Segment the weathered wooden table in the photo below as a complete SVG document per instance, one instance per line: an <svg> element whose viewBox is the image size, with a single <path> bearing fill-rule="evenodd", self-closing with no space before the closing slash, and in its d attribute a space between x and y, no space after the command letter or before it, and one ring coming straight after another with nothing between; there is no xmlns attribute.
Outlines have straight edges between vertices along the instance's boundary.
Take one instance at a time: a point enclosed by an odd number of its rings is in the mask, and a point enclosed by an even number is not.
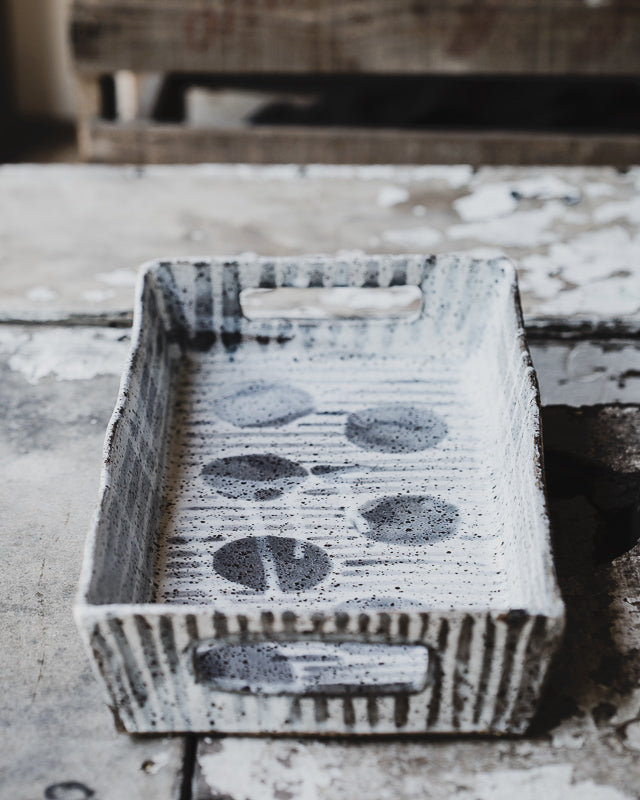
<svg viewBox="0 0 640 800"><path fill-rule="evenodd" d="M0 168L0 416L0 530L3 560L0 671L2 677L0 795L14 800L151 799L311 800L317 798L433 798L626 800L640 794L640 428L640 169L621 174L609 169L483 169L476 173L465 167L404 168L184 167L150 169L16 166ZM256 251L267 255L341 250L506 253L519 261L523 303L542 391L547 467L557 565L568 614L567 635L530 735L520 739L390 738L360 741L226 737L133 738L116 732L75 630L71 614L85 534L96 499L103 436L127 350L135 266L150 257Z"/></svg>

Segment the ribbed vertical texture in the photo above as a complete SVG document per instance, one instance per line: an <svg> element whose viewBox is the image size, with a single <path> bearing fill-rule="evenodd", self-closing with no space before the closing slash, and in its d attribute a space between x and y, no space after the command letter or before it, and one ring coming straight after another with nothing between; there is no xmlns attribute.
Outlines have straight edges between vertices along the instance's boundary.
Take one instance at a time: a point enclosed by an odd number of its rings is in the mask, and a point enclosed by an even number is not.
<svg viewBox="0 0 640 800"><path fill-rule="evenodd" d="M548 662L560 632L542 616L509 615L499 618L478 614L424 616L410 613L399 615L376 615L368 620L376 641L384 641L389 630L389 648L401 642L396 632L407 625L419 629L431 655L426 685L415 693L373 693L340 695L251 695L217 691L194 674L192 655L194 645L227 636L224 631L246 629L246 619L220 615L150 616L136 614L123 620L110 618L94 626L90 637L94 655L104 677L113 703L129 732L196 731L323 733L474 732L498 733L522 732L533 711ZM309 628L292 613L287 617L264 614L259 639L298 637ZM345 632L363 627L363 614L340 617L337 625ZM335 617L328 627L330 641L338 636Z"/></svg>

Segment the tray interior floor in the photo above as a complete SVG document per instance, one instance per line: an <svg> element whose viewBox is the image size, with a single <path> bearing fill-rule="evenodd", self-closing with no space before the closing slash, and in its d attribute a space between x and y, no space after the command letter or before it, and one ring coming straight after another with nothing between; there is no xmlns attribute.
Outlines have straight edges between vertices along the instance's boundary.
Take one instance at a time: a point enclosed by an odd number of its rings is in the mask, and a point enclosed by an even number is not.
<svg viewBox="0 0 640 800"><path fill-rule="evenodd" d="M517 597L517 578L509 575L504 554L505 531L496 494L495 444L491 444L490 398L482 397L467 364L455 360L408 356L320 356L299 350L289 359L277 347L248 342L232 355L218 347L204 353L188 352L175 376L163 510L155 575L155 602L212 605L221 610L261 609L330 610L369 608L506 608Z"/></svg>

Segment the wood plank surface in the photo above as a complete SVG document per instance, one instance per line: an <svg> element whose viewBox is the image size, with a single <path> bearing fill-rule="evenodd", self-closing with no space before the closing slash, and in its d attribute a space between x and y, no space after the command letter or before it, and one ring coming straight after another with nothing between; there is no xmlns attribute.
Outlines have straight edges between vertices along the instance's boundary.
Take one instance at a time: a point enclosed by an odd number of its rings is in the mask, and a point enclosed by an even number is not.
<svg viewBox="0 0 640 800"><path fill-rule="evenodd" d="M419 163L446 164L466 163L474 165L607 165L623 167L640 162L640 135L582 135L492 131L403 130L326 127L265 126L226 128L190 128L182 125L145 123L117 124L92 119L80 121L79 128L82 161L102 163L160 164L218 162L236 163L415 164Z"/></svg>
<svg viewBox="0 0 640 800"><path fill-rule="evenodd" d="M80 70L98 73L120 69L252 73L427 73L634 74L640 70L640 3L636 0L614 0L605 3L580 0L477 0L349 0L159 0L75 0L70 33L75 60Z"/></svg>

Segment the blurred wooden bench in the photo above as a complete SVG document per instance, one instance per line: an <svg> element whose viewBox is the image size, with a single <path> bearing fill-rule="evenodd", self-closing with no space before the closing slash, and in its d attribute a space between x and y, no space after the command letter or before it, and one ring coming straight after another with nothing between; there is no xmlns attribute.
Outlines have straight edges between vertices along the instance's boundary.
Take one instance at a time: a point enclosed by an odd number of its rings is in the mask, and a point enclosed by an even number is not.
<svg viewBox="0 0 640 800"><path fill-rule="evenodd" d="M70 28L73 55L82 86L78 127L81 158L88 161L148 163L220 161L267 162L396 163L629 164L640 160L640 137L637 133L572 133L494 130L443 130L325 126L245 125L222 129L152 121L150 99L159 76L176 73L223 76L415 75L640 76L640 0L349 0L74 0ZM105 120L102 90L105 77L111 78L115 93L113 120Z"/></svg>

